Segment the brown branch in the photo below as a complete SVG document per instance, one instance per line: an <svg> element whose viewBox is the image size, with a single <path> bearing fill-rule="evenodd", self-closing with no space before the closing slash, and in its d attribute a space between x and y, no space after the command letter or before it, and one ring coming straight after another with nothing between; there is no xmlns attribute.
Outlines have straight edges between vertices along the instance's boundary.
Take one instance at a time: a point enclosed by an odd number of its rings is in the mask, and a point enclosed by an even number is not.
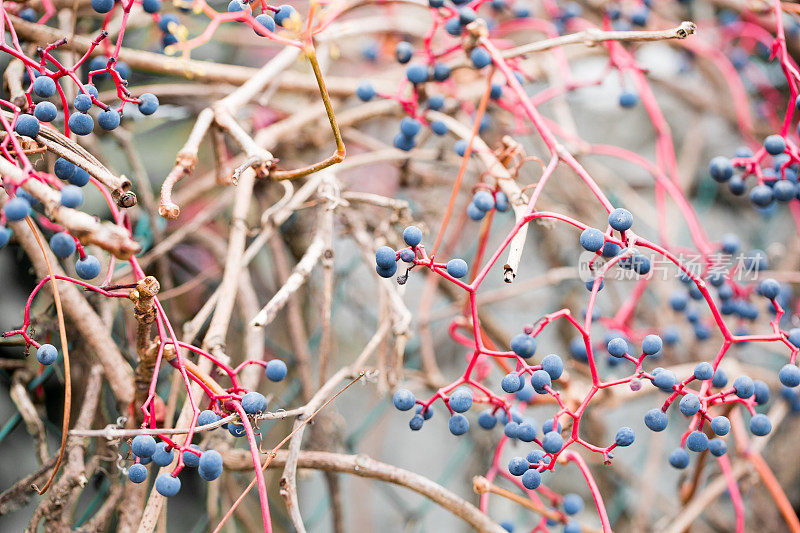
<svg viewBox="0 0 800 533"><path fill-rule="evenodd" d="M382 481L405 487L424 496L465 521L474 529L483 532L502 533L506 531L470 503L424 476L372 459L365 455L347 455L329 452L309 451L300 451L297 455L297 467L303 468L339 472ZM223 456L225 469L247 471L253 469L252 460L245 450L228 450ZM278 468L287 466L290 452L278 451L269 466L271 468Z"/></svg>

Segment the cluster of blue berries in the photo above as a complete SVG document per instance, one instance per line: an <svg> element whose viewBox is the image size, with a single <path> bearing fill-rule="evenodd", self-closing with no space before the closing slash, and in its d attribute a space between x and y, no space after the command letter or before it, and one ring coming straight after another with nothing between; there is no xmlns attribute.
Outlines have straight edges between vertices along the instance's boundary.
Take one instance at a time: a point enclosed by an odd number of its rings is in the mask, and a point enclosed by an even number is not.
<svg viewBox="0 0 800 533"><path fill-rule="evenodd" d="M687 450L698 453L708 450L714 456L724 455L727 451L727 444L722 437L726 436L732 427L730 421L726 416L720 415L709 418L702 399L694 392L684 392L678 404L679 411L686 417L693 417L699 413L708 418L709 426L715 437L710 439L701 427L690 432L685 438L685 449L679 446L669 454L669 462L674 468L682 469L689 465L690 457ZM734 381L731 393L742 399L753 398L755 405L763 405L769 401L770 391L766 383L759 380L753 380L747 376L740 376ZM728 384L728 378L720 368L715 371L711 363L701 362L696 367L693 373L693 378L702 381L711 381L711 387L722 388ZM673 372L660 368L653 370L653 384L665 392L673 394L679 381ZM646 413L644 419L645 424L651 431L658 432L664 431L668 425L668 417L665 409L654 409ZM767 435L771 430L771 422L766 415L758 413L751 417L749 426L751 433L757 436ZM793 374L790 369L785 376Z"/></svg>
<svg viewBox="0 0 800 533"><path fill-rule="evenodd" d="M798 173L800 173L800 164L791 156L784 137L775 134L769 136L764 140L763 149L772 159L772 165L762 168L763 183L758 183L751 188L749 194L750 201L758 210L770 210L778 203L786 203L792 200L800 198L800 184L798 184ZM727 183L730 191L736 196L744 195L747 189L746 180L748 174L734 172L739 168L746 169L747 165L753 158L753 153L747 148L740 148L735 155L737 159L733 161L723 156L714 157L709 164L709 174L716 181L720 183ZM800 97L796 103L796 108L800 111Z"/></svg>
<svg viewBox="0 0 800 533"><path fill-rule="evenodd" d="M147 478L148 473L145 465L152 463L160 467L167 467L174 461L174 450L165 442L156 443L155 439L149 435L138 435L131 441L131 450L137 461L128 470L128 477L130 481L137 484L144 482ZM183 452L183 461L186 467L196 468L201 479L208 481L213 481L221 475L223 468L222 456L217 450L202 450L198 445L192 445ZM168 497L174 496L180 491L181 483L179 478L169 473L162 473L156 478L155 485L156 491L163 496Z"/></svg>
<svg viewBox="0 0 800 533"><path fill-rule="evenodd" d="M481 221L491 209L495 209L499 212L507 212L510 206L507 195L502 191L498 191L494 194L487 190L478 190L473 196L472 201L468 204L467 213L470 218L475 221Z"/></svg>
<svg viewBox="0 0 800 533"><path fill-rule="evenodd" d="M60 197L61 204L65 207L76 209L83 204L84 196L81 188L89 182L90 176L86 170L63 158L59 158L54 164L54 175L70 184L62 186ZM9 200L4 208L6 219L12 222L21 221L31 213L32 208L40 203L23 189L19 188L15 196ZM75 239L68 232L58 232L52 235L49 242L54 255L60 258L68 258L76 252L77 248ZM85 280L90 280L96 278L102 270L100 260L91 254L85 254L76 261L75 270L79 277ZM7 243L11 236L11 230L0 225L0 249Z"/></svg>
<svg viewBox="0 0 800 533"><path fill-rule="evenodd" d="M147 477L146 465L152 462L160 467L168 467L174 460L174 452L165 441L157 443L151 435L138 435L132 440L131 450L137 462L128 469L129 480L135 483L143 483ZM203 450L193 443L188 449L183 451L183 462L186 467L196 468L202 480L212 481L221 475L223 467L221 454L214 450ZM267 410L268 401L265 396L254 390L243 395L240 401L242 409L249 415L254 416ZM156 479L155 488L162 496L169 497L176 495L181 487L180 478L168 473L162 473ZM286 377L288 370L286 365L282 360L272 359L265 366L265 374L270 381L279 382ZM199 413L197 420L198 427L214 424L223 418L210 408ZM220 426L236 437L243 437L246 433L243 424L230 422Z"/></svg>

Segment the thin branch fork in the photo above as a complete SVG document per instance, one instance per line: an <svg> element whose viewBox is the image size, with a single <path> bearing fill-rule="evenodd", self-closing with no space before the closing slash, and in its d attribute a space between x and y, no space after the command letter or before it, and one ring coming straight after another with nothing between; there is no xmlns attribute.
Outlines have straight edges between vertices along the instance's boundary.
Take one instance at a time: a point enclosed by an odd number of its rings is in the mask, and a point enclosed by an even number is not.
<svg viewBox="0 0 800 533"><path fill-rule="evenodd" d="M696 32L696 25L689 21L683 21L679 26L670 29L649 31L645 30L639 31L607 31L591 28L575 33L535 42L509 49L501 52L502 57L507 59L531 53L545 51L557 47L572 44L583 44L591 47L606 41L629 42L638 42L657 41L673 39L684 39Z"/></svg>

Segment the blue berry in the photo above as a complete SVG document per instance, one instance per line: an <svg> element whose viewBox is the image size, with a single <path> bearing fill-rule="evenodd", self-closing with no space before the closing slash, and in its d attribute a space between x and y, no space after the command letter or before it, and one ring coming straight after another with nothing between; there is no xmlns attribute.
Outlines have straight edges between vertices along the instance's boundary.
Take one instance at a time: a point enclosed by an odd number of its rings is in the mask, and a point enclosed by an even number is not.
<svg viewBox="0 0 800 533"><path fill-rule="evenodd" d="M628 90L624 90L619 97L619 105L624 108L631 108L637 105L639 98L638 94L632 91Z"/></svg>
<svg viewBox="0 0 800 533"><path fill-rule="evenodd" d="M63 206L71 208L76 208L82 205L84 198L81 188L74 185L67 185L62 188L60 201Z"/></svg>
<svg viewBox="0 0 800 533"><path fill-rule="evenodd" d="M523 382L519 375L515 372L511 372L503 377L501 383L501 387L504 391L508 393L512 393L516 392L522 388Z"/></svg>
<svg viewBox="0 0 800 533"><path fill-rule="evenodd" d="M711 379L714 375L714 371L713 367L710 363L706 362L701 362L695 367L694 372L694 376L699 380L706 380Z"/></svg>
<svg viewBox="0 0 800 533"><path fill-rule="evenodd" d="M467 207L467 214L472 221L479 221L486 217L486 212L477 207L474 202L470 202Z"/></svg>
<svg viewBox="0 0 800 533"><path fill-rule="evenodd" d="M564 511L567 515L575 515L579 513L583 508L584 504L583 500L578 494L570 493L565 495L563 499L562 504Z"/></svg>
<svg viewBox="0 0 800 533"><path fill-rule="evenodd" d="M734 169L730 160L722 156L714 157L709 164L709 173L714 180L721 183L726 182L733 176Z"/></svg>
<svg viewBox="0 0 800 533"><path fill-rule="evenodd" d="M191 468L197 468L199 465L200 457L191 451L185 450L182 455L183 461L185 466ZM201 448L197 445L193 444L189 447L202 453Z"/></svg>
<svg viewBox="0 0 800 533"><path fill-rule="evenodd" d="M241 424L228 423L227 427L228 431L232 436L237 438L242 437L246 435L246 431L243 425Z"/></svg>
<svg viewBox="0 0 800 533"><path fill-rule="evenodd" d="M384 269L389 269L396 264L396 253L391 247L385 246L381 246L376 252L376 265Z"/></svg>
<svg viewBox="0 0 800 533"><path fill-rule="evenodd" d="M413 45L406 41L401 41L396 45L395 55L397 60L402 64L408 63L411 59L413 55L414 51Z"/></svg>
<svg viewBox="0 0 800 533"><path fill-rule="evenodd" d="M409 226L404 229L403 233L403 237L404 241L408 246L415 247L421 243L422 239L422 231L418 227L414 226Z"/></svg>
<svg viewBox="0 0 800 533"><path fill-rule="evenodd" d="M647 355L653 355L661 351L663 347L663 341L658 335L650 334L643 339L642 346L643 353Z"/></svg>
<svg viewBox="0 0 800 533"><path fill-rule="evenodd" d="M550 375L544 370L536 370L532 375L531 379L531 383L535 391L539 394L547 394L547 391L545 387L550 387L552 384Z"/></svg>
<svg viewBox="0 0 800 533"><path fill-rule="evenodd" d="M118 113L110 109L107 109L98 114L98 123L104 130L109 131L113 130L120 125L120 117Z"/></svg>
<svg viewBox="0 0 800 533"><path fill-rule="evenodd" d="M48 101L37 103L34 110L34 115L40 122L44 122L49 123L56 119L58 112L56 106L52 103Z"/></svg>
<svg viewBox="0 0 800 533"><path fill-rule="evenodd" d="M76 244L74 239L66 232L60 232L53 235L50 239L50 246L53 252L57 257L64 258L71 256L76 250Z"/></svg>
<svg viewBox="0 0 800 533"><path fill-rule="evenodd" d="M461 25L460 20L456 17L449 19L445 24L445 31L451 35L456 36L460 36L463 30L463 26ZM429 0L430 3L433 0Z"/></svg>
<svg viewBox="0 0 800 533"><path fill-rule="evenodd" d="M727 451L727 445L725 441L718 438L714 438L709 441L708 448L711 454L717 457L724 455Z"/></svg>
<svg viewBox="0 0 800 533"><path fill-rule="evenodd" d="M495 207L495 203L494 196L489 192L484 190L480 190L475 193L473 197L472 203L481 210L485 212L489 211Z"/></svg>
<svg viewBox="0 0 800 533"><path fill-rule="evenodd" d="M201 478L206 481L212 481L221 475L223 468L223 461L220 453L215 450L205 450L200 458L198 466L198 473Z"/></svg>
<svg viewBox="0 0 800 533"><path fill-rule="evenodd" d="M29 214L31 207L30 202L18 196L8 200L4 208L4 213L9 221L16 222L24 219Z"/></svg>
<svg viewBox="0 0 800 533"><path fill-rule="evenodd" d="M504 427L504 433L507 437L512 439L516 439L518 434L519 424L518 422L512 420L507 422Z"/></svg>
<svg viewBox="0 0 800 533"><path fill-rule="evenodd" d="M769 299L774 299L778 297L780 293L780 285L775 279L767 278L762 281L760 285L760 291L762 296Z"/></svg>
<svg viewBox="0 0 800 533"><path fill-rule="evenodd" d="M86 255L86 257L78 260L76 263L75 268L76 272L81 279L88 280L96 278L102 270L100 262L94 255Z"/></svg>
<svg viewBox="0 0 800 533"><path fill-rule="evenodd" d="M778 373L780 382L786 387L792 388L800 385L800 368L799 368L793 364L785 364Z"/></svg>
<svg viewBox="0 0 800 533"><path fill-rule="evenodd" d="M701 406L700 401L697 395L691 393L686 395L679 401L679 409L684 415L688 416L692 416L696 414L699 410Z"/></svg>
<svg viewBox="0 0 800 533"><path fill-rule="evenodd" d="M562 359L557 354L549 354L542 359L541 363L542 369L546 371L550 376L552 380L556 380L561 377L564 368Z"/></svg>
<svg viewBox="0 0 800 533"><path fill-rule="evenodd" d="M534 420L527 420L519 424L516 431L516 438L524 442L532 442L536 437L536 428Z"/></svg>
<svg viewBox="0 0 800 533"><path fill-rule="evenodd" d="M621 427L618 431L615 437L615 442L618 446L623 447L629 446L634 442L635 438L635 434L633 430L629 427Z"/></svg>
<svg viewBox="0 0 800 533"><path fill-rule="evenodd" d="M390 278L396 273L397 269L397 264L394 262L390 268L383 268L379 266L376 266L376 271L378 275L384 278Z"/></svg>
<svg viewBox="0 0 800 533"><path fill-rule="evenodd" d="M727 384L728 380L727 376L722 369L717 369L713 376L712 381L712 386L718 388L722 388Z"/></svg>
<svg viewBox="0 0 800 533"><path fill-rule="evenodd" d="M408 66L406 70L406 76L409 81L415 85L425 83L428 79L428 67L425 65L416 63Z"/></svg>
<svg viewBox="0 0 800 533"><path fill-rule="evenodd" d="M152 115L157 110L159 106L159 102L157 97L153 94L149 93L143 93L139 98L139 102L138 107L140 112L145 115Z"/></svg>
<svg viewBox="0 0 800 533"><path fill-rule="evenodd" d="M617 208L609 214L608 221L610 226L614 229L621 232L625 231L631 228L633 223L633 215L627 210L623 208Z"/></svg>
<svg viewBox="0 0 800 533"><path fill-rule="evenodd" d="M559 433L554 431L550 431L552 432L547 433L542 440L542 447L545 452L553 454L558 453L561 449L563 445L563 439Z"/></svg>
<svg viewBox="0 0 800 533"><path fill-rule="evenodd" d="M215 423L222 418L212 410L205 410L199 413L197 423L198 426L203 426Z"/></svg>
<svg viewBox="0 0 800 533"><path fill-rule="evenodd" d="M74 176L77 169L77 166L71 162L65 159L60 157L56 161L54 165L54 172L56 176L60 179L65 180L69 180Z"/></svg>
<svg viewBox="0 0 800 533"><path fill-rule="evenodd" d="M468 431L469 427L469 422L467 418L462 414L456 413L450 417L448 424L450 432L454 435L459 436L464 434Z"/></svg>
<svg viewBox="0 0 800 533"><path fill-rule="evenodd" d="M400 389L394 393L393 398L393 403L396 408L401 411L407 411L413 408L416 402L414 395L412 392L406 389Z"/></svg>
<svg viewBox="0 0 800 533"><path fill-rule="evenodd" d="M769 154L775 156L784 153L786 148L786 144L784 138L779 135L775 134L767 137L764 142L764 147Z"/></svg>
<svg viewBox="0 0 800 533"><path fill-rule="evenodd" d="M602 253L603 257L607 258L611 258L617 256L621 250L621 248L618 244L611 242L606 242L602 249L601 253Z"/></svg>
<svg viewBox="0 0 800 533"><path fill-rule="evenodd" d="M91 0L91 5L93 9L97 12L102 14L110 12L114 6L114 0Z"/></svg>
<svg viewBox="0 0 800 533"><path fill-rule="evenodd" d="M580 234L580 243L583 248L591 252L597 252L603 248L604 244L604 235L600 230L593 228L587 228Z"/></svg>
<svg viewBox="0 0 800 533"><path fill-rule="evenodd" d="M796 347L800 347L800 328L794 328L789 331L787 335L787 339L790 343Z"/></svg>
<svg viewBox="0 0 800 533"><path fill-rule="evenodd" d="M519 356L525 358L531 357L536 352L536 342L533 336L521 333L516 335L511 339L510 344L511 350L515 352Z"/></svg>
<svg viewBox="0 0 800 533"><path fill-rule="evenodd" d="M167 444L164 442L157 443L155 452L151 456L153 462L159 466L164 467L169 465L173 460L174 454L172 448L167 452Z"/></svg>
<svg viewBox="0 0 800 533"><path fill-rule="evenodd" d="M502 212L506 212L510 207L508 196L502 191L498 191L495 196L495 204L497 211Z"/></svg>
<svg viewBox="0 0 800 533"><path fill-rule="evenodd" d="M529 490L534 490L540 486L541 482L541 474L537 470L533 469L528 469L522 476L521 480L524 487Z"/></svg>
<svg viewBox="0 0 800 533"><path fill-rule="evenodd" d="M615 357L621 358L627 353L628 349L628 344L626 340L620 337L617 337L610 340L607 344L607 349L610 354Z"/></svg>
<svg viewBox="0 0 800 533"><path fill-rule="evenodd" d="M753 381L750 377L746 376L738 376L735 381L733 385L736 395L741 398L747 398L751 397L754 393L754 389L755 389Z"/></svg>
<svg viewBox="0 0 800 533"><path fill-rule="evenodd" d="M760 207L765 207L771 204L773 200L773 193L771 188L766 185L755 185L750 192L750 199L753 204Z"/></svg>
<svg viewBox="0 0 800 533"><path fill-rule="evenodd" d="M376 93L374 88L370 82L366 81L361 81L356 89L356 96L363 102L368 102L374 98Z"/></svg>
<svg viewBox="0 0 800 533"><path fill-rule="evenodd" d="M677 448L671 452L669 456L669 463L675 468L679 469L683 469L687 467L689 463L690 459L688 452L682 448Z"/></svg>
<svg viewBox="0 0 800 533"><path fill-rule="evenodd" d="M702 452L708 448L708 444L709 438L701 431L694 430L690 433L686 440L686 445L689 450L696 452Z"/></svg>
<svg viewBox="0 0 800 533"><path fill-rule="evenodd" d="M141 483L145 481L147 477L147 468L141 464L135 462L128 470L128 478L131 482L136 483Z"/></svg>
<svg viewBox="0 0 800 533"><path fill-rule="evenodd" d="M544 452L537 450L531 450L526 457L529 463L535 465L541 463L544 458Z"/></svg>
<svg viewBox="0 0 800 533"><path fill-rule="evenodd" d="M45 365L51 365L57 360L58 356L58 351L53 345L49 344L42 344L37 350L36 357L40 364Z"/></svg>
<svg viewBox="0 0 800 533"><path fill-rule="evenodd" d="M4 226L0 226L0 249L6 246L10 240L13 233L11 229Z"/></svg>
<svg viewBox="0 0 800 533"><path fill-rule="evenodd" d="M407 263L413 263L416 256L414 251L410 249L402 249L399 253L400 259Z"/></svg>
<svg viewBox="0 0 800 533"><path fill-rule="evenodd" d="M266 364L265 369L265 373L267 377L270 381L277 382L282 381L286 377L287 373L287 366L285 362L279 359L272 359Z"/></svg>
<svg viewBox="0 0 800 533"><path fill-rule="evenodd" d="M239 0L231 0L227 7L227 11L230 13L240 12L245 10L246 6Z"/></svg>
<svg viewBox="0 0 800 533"><path fill-rule="evenodd" d="M462 413L468 411L471 407L473 403L473 396L471 390L465 387L460 387L451 394L449 400L449 404L452 410L458 413Z"/></svg>
<svg viewBox="0 0 800 533"><path fill-rule="evenodd" d="M470 54L470 58L473 64L476 68L481 69L487 66L493 62L489 53L485 48L481 47L477 47L472 50Z"/></svg>
<svg viewBox="0 0 800 533"><path fill-rule="evenodd" d="M284 23L291 18L299 16L295 8L289 5L281 5L278 10L274 15L275 22L280 26L285 27Z"/></svg>
<svg viewBox="0 0 800 533"><path fill-rule="evenodd" d="M792 200L795 198L797 190L795 184L787 180L780 180L772 187L773 191L773 195L775 199L781 202L787 202Z"/></svg>
<svg viewBox="0 0 800 533"><path fill-rule="evenodd" d="M171 13L167 13L162 15L160 19L158 24L159 28L162 32L170 32L173 25L180 25L179 20L176 15Z"/></svg>
<svg viewBox="0 0 800 533"><path fill-rule="evenodd" d="M492 415L491 409L486 409L479 414L478 419L478 423L480 427L486 430L490 430L494 428L497 422L496 417Z"/></svg>
<svg viewBox="0 0 800 533"><path fill-rule="evenodd" d="M84 186L89 182L91 178L88 172L82 168L77 167L74 175L68 180L70 184L75 185L80 187Z"/></svg>
<svg viewBox="0 0 800 533"><path fill-rule="evenodd" d="M265 13L260 13L262 14L256 16L256 21L263 26L268 31L262 31L261 28L253 28L253 30L258 36L262 37L266 37L270 33L275 31L275 22L270 16Z"/></svg>
<svg viewBox="0 0 800 533"><path fill-rule="evenodd" d="M446 266L446 270L449 275L455 278L461 278L467 275L468 269L467 263L462 259L457 258L449 260Z"/></svg>
<svg viewBox="0 0 800 533"><path fill-rule="evenodd" d="M525 472L529 470L530 466L528 462L525 458L521 457L513 457L510 461L508 467L509 473L515 476L522 476Z"/></svg>
<svg viewBox="0 0 800 533"><path fill-rule="evenodd" d="M756 414L751 418L750 423L750 431L755 435L760 436L764 436L770 433L771 429L772 429L771 422L767 416L763 414Z"/></svg>
<svg viewBox="0 0 800 533"><path fill-rule="evenodd" d="M131 447L132 453L138 457L143 458L148 458L153 456L156 451L156 440L150 435L138 435L132 440Z"/></svg>
<svg viewBox="0 0 800 533"><path fill-rule="evenodd" d="M432 110L439 110L444 107L445 101L445 97L441 95L433 95L428 98L427 106Z"/></svg>
<svg viewBox="0 0 800 533"><path fill-rule="evenodd" d="M266 398L262 394L252 391L244 395L241 400L241 406L247 414L253 415L266 410L267 404Z"/></svg>
<svg viewBox="0 0 800 533"><path fill-rule="evenodd" d="M731 424L729 419L724 416L720 415L714 417L711 421L710 425L712 430L715 434L720 436L724 436L728 434L731 428Z"/></svg>
<svg viewBox="0 0 800 533"><path fill-rule="evenodd" d="M20 10L19 15L20 18L28 22L34 23L38 21L38 16L36 12L33 8L27 7Z"/></svg>
<svg viewBox="0 0 800 533"><path fill-rule="evenodd" d="M39 135L40 127L40 123L35 116L27 114L23 114L18 117L14 130L14 131L20 135L34 138Z"/></svg>
<svg viewBox="0 0 800 533"><path fill-rule="evenodd" d="M461 157L464 157L467 147L467 141L463 139L458 139L454 144L454 149L455 153Z"/></svg>
<svg viewBox="0 0 800 533"><path fill-rule="evenodd" d="M155 487L158 493L165 497L171 497L176 495L180 491L181 483L179 479L168 473L162 473L156 478Z"/></svg>
<svg viewBox="0 0 800 533"><path fill-rule="evenodd" d="M654 385L663 391L668 392L672 392L674 386L677 382L677 378L673 372L668 370L662 370L662 371L654 375L653 382Z"/></svg>
<svg viewBox="0 0 800 533"><path fill-rule="evenodd" d="M90 115L83 113L74 113L69 117L68 124L69 127L75 134L83 136L90 134L94 128L94 121Z"/></svg>
<svg viewBox="0 0 800 533"><path fill-rule="evenodd" d="M398 133L393 140L393 146L398 149L407 152L412 150L416 146L416 142L414 138Z"/></svg>
<svg viewBox="0 0 800 533"><path fill-rule="evenodd" d="M645 415L644 420L645 424L651 431L658 432L663 431L668 426L668 418L666 414L659 409L654 408L648 411Z"/></svg>
<svg viewBox="0 0 800 533"><path fill-rule="evenodd" d="M490 98L494 99L495 100L499 99L502 95L503 93L503 86L499 84L494 83L491 85L490 94Z"/></svg>
<svg viewBox="0 0 800 533"><path fill-rule="evenodd" d="M432 74L434 80L441 82L447 80L451 74L451 70L449 66L443 63L435 63L433 66L433 70Z"/></svg>
<svg viewBox="0 0 800 533"><path fill-rule="evenodd" d="M404 117L400 123L400 130L402 134L408 137L415 137L419 132L421 128L421 125L419 121L413 118L409 117Z"/></svg>
<svg viewBox="0 0 800 533"><path fill-rule="evenodd" d="M760 380L754 380L754 394L755 400L757 405L762 405L768 402L770 397L770 390L767 384Z"/></svg>
<svg viewBox="0 0 800 533"><path fill-rule="evenodd" d="M159 12L161 8L161 0L143 0L142 3L143 10L147 13L152 14Z"/></svg>
<svg viewBox="0 0 800 533"><path fill-rule="evenodd" d="M38 96L42 98L48 98L53 96L56 92L56 84L54 80L48 76L44 75L41 75L34 80L32 87L33 92Z"/></svg>

